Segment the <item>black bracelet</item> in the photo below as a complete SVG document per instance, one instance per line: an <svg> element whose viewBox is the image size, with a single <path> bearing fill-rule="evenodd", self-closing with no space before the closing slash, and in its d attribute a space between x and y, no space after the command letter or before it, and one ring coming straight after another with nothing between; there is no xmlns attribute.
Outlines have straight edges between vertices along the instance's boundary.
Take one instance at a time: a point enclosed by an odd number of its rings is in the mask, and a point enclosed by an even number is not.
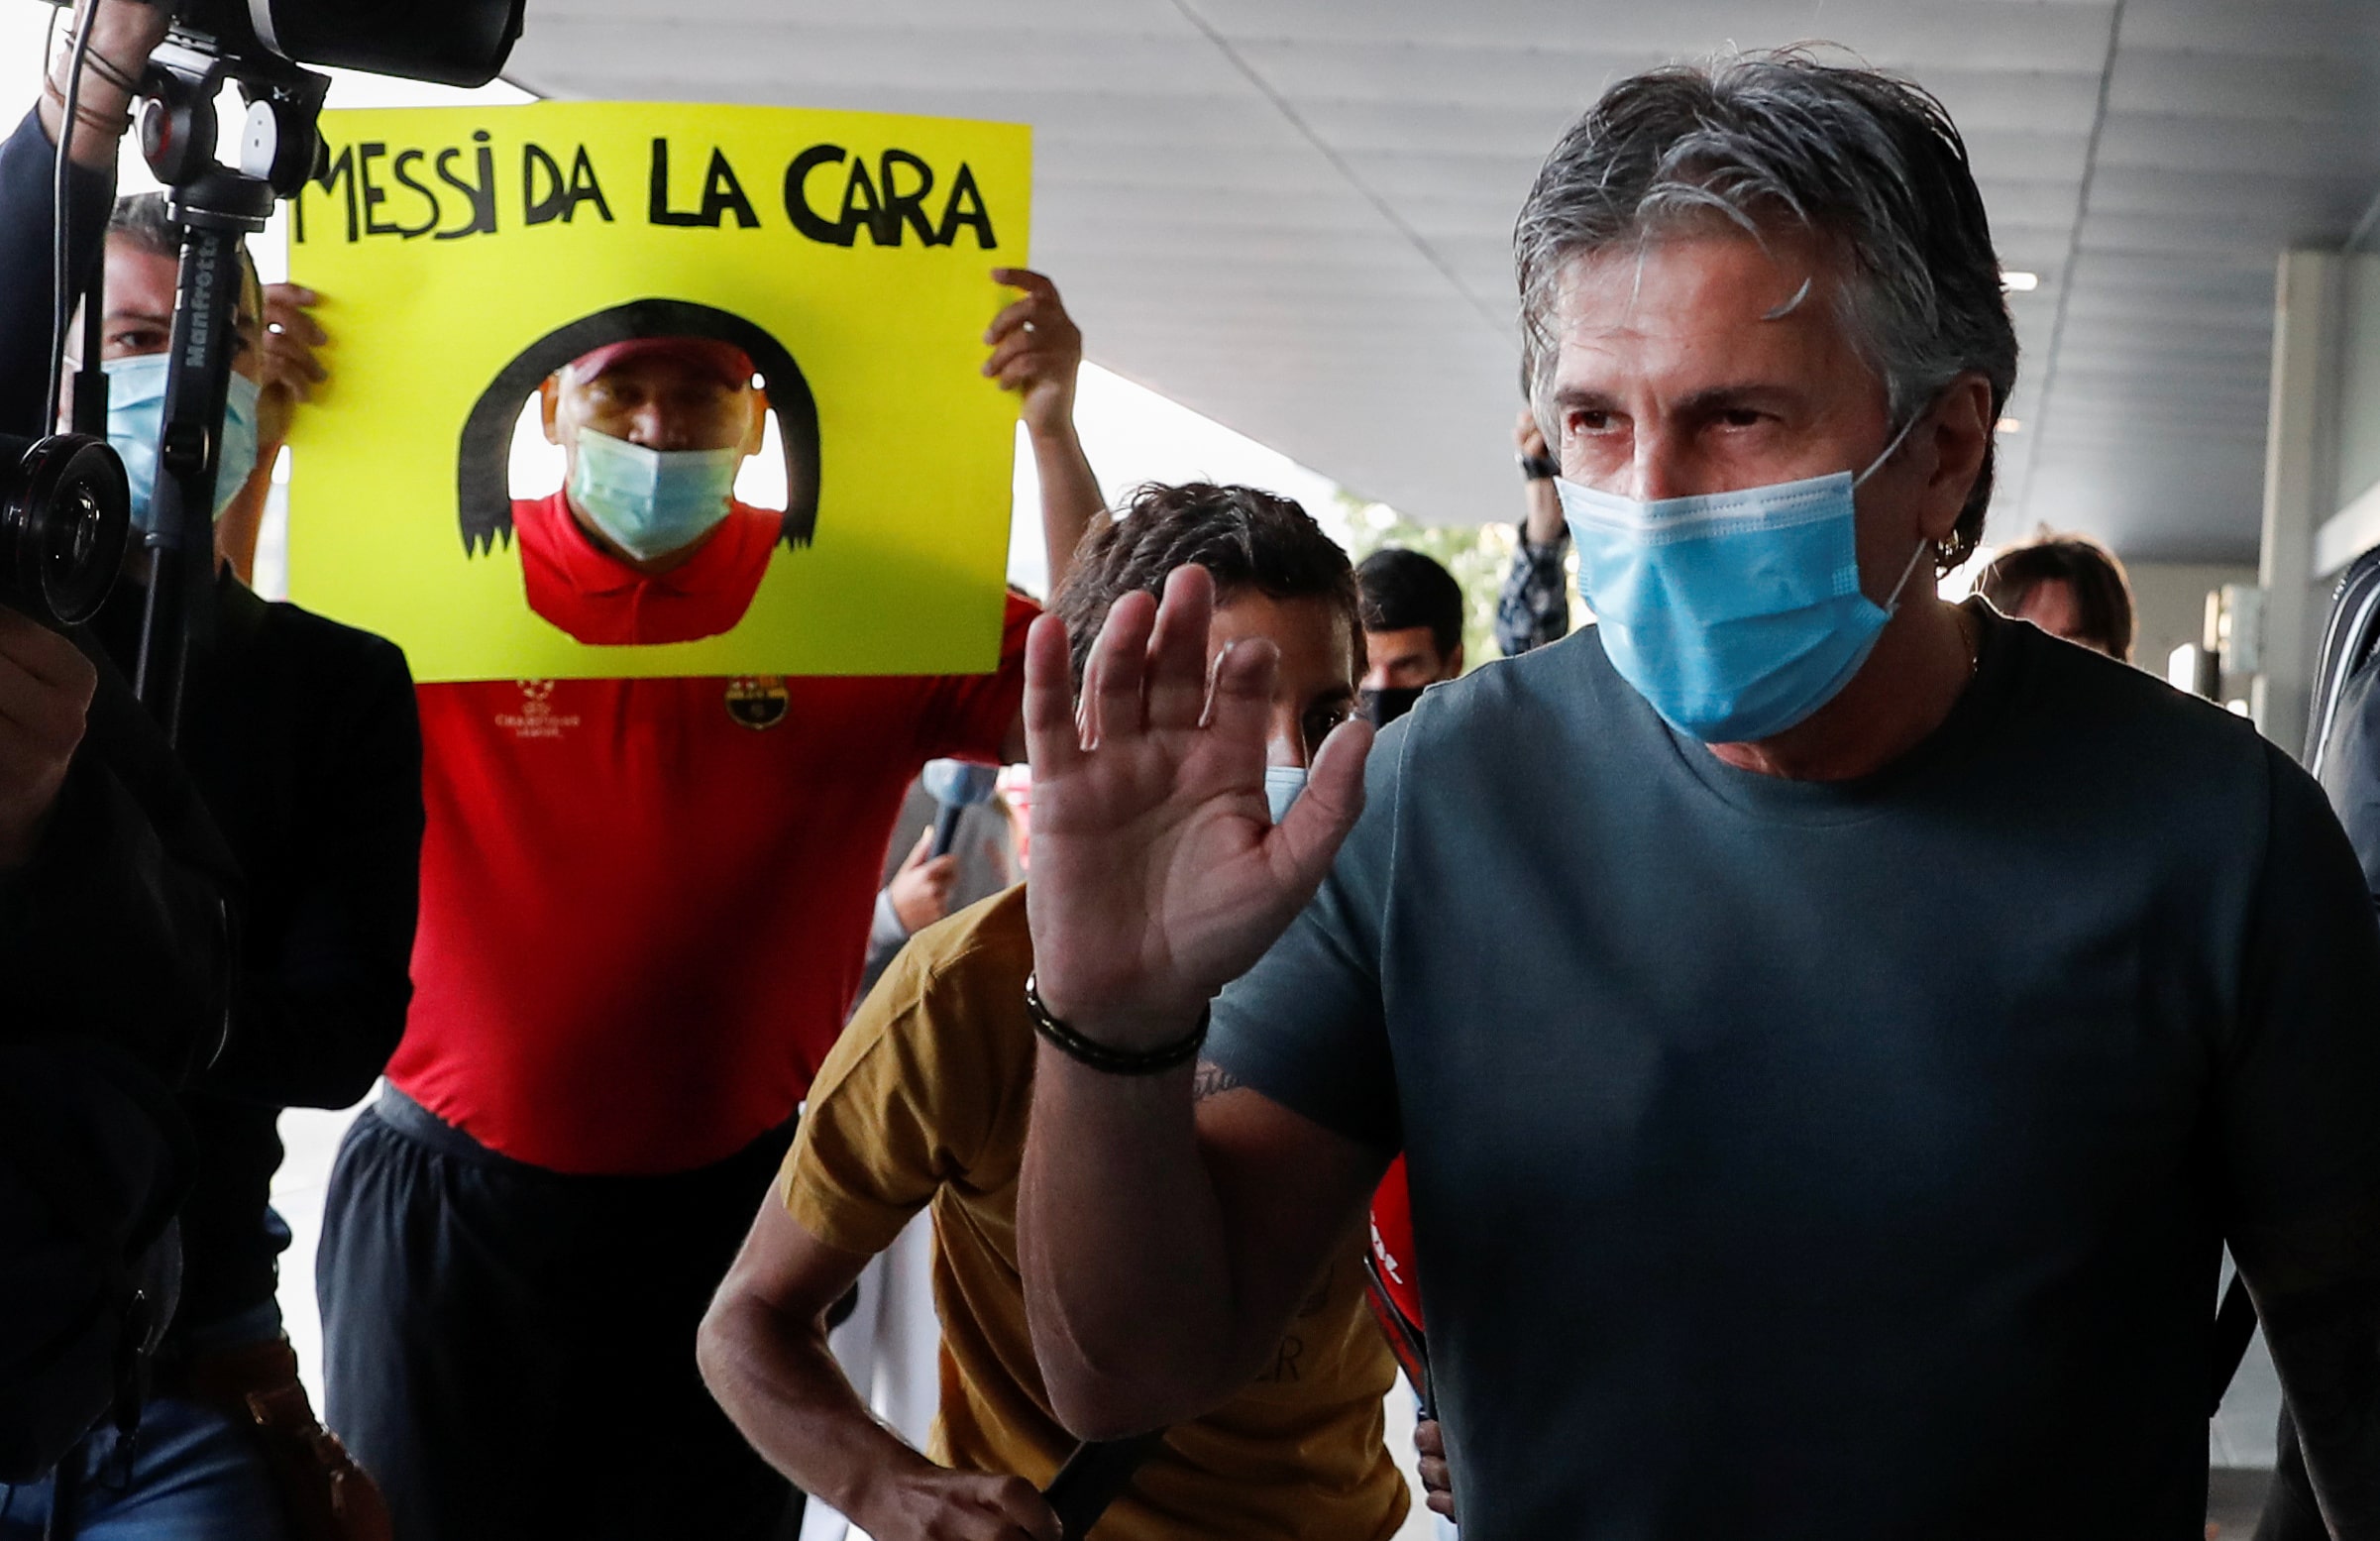
<svg viewBox="0 0 2380 1541"><path fill-rule="evenodd" d="M1148 1050L1127 1050L1094 1041L1053 1016L1037 994L1037 975L1029 973L1025 988L1025 1006L1037 1034L1067 1056L1104 1073L1127 1075L1150 1075L1168 1070L1193 1060L1204 1043L1211 1021L1211 1009L1203 1011L1195 1029L1179 1041Z"/></svg>
<svg viewBox="0 0 2380 1541"><path fill-rule="evenodd" d="M1520 455L1517 460L1525 481L1553 480L1560 476L1561 470L1559 463L1547 456Z"/></svg>
<svg viewBox="0 0 2380 1541"><path fill-rule="evenodd" d="M106 55L94 44L84 49L84 68L131 97L140 97L142 81ZM71 28L61 34L61 56L69 56L78 40L77 35Z"/></svg>

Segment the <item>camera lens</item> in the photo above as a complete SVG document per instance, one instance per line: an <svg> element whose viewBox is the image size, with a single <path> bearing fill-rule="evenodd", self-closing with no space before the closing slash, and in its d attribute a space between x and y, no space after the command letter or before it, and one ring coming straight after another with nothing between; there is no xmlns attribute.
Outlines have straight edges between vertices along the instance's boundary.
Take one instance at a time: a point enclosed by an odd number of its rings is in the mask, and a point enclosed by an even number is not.
<svg viewBox="0 0 2380 1541"><path fill-rule="evenodd" d="M130 530L130 495L122 465L104 441L87 435L57 434L37 441L0 434L0 602L54 626L78 624L94 615L105 601L120 570Z"/></svg>

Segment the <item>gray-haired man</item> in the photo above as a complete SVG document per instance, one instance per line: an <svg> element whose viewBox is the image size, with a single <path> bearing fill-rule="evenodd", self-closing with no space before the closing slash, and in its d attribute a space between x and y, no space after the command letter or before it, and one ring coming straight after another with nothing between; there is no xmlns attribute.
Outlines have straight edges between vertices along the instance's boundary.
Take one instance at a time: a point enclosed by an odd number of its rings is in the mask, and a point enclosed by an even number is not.
<svg viewBox="0 0 2380 1541"><path fill-rule="evenodd" d="M2372 1536L2379 1477L2380 939L2354 861L2313 783L2242 724L2111 661L1936 596L1933 579L1975 544L2015 349L1983 210L1956 132L1933 100L1874 74L1777 55L1619 83L1554 150L1518 223L1525 339L1597 628L1434 691L1366 756L1366 728L1342 728L1278 828L1261 800L1263 648L1203 668L1211 586L1196 572L1116 605L1073 716L1062 633L1044 621L1028 653L1040 1058L1020 1221L1035 1342L1057 1410L1083 1436L1113 1436L1196 1414L1249 1375L1400 1148L1408 1157L1432 1357L1466 1537L1911 1537L1999 1533L2017 1486L2056 1535L2196 1536L2203 1520L2207 1341L2222 1239L2255 1286L2333 1528ZM1178 1066L1213 1002L1205 1068Z"/></svg>

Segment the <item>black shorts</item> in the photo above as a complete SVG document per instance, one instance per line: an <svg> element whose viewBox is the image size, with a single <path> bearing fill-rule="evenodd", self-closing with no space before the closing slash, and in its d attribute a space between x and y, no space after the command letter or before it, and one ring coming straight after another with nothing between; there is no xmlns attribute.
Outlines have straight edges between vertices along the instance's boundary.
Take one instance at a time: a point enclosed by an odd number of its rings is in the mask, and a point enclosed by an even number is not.
<svg viewBox="0 0 2380 1541"><path fill-rule="evenodd" d="M713 1166L667 1176L587 1176L556 1173L498 1156L391 1089L353 1124L331 1176L316 1270L325 1336L326 1420L387 1492L399 1541L692 1537L736 1541L788 1541L799 1531L802 1497L750 1449L701 1383L695 1361L696 1327L771 1184L791 1138L790 1124Z"/></svg>

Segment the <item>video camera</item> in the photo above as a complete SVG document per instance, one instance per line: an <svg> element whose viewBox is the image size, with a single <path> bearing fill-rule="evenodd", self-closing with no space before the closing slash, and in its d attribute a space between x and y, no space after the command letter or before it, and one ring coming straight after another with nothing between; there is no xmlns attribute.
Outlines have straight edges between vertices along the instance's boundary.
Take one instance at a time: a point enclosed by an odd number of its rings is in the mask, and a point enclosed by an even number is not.
<svg viewBox="0 0 2380 1541"><path fill-rule="evenodd" d="M172 20L140 84L142 150L183 231L156 485L145 542L150 561L135 691L173 735L190 675L211 650L214 571L212 513L245 236L263 229L276 199L293 195L317 169L322 151L316 119L331 82L308 63L469 87L493 79L520 34L525 0L139 0L171 8ZM96 610L121 563L130 511L123 473L104 446L83 437L104 434L105 384L90 323L75 391L75 435L30 446L0 443L0 599L49 620L70 622ZM218 163L217 100L226 84L236 84L246 108L236 168ZM87 30L70 56L69 102L85 58ZM53 374L64 367L62 303Z"/></svg>
<svg viewBox="0 0 2380 1541"><path fill-rule="evenodd" d="M122 464L101 438L63 432L39 439L0 434L0 602L55 628L82 623L97 612L121 567L129 531L129 493Z"/></svg>
<svg viewBox="0 0 2380 1541"><path fill-rule="evenodd" d="M222 56L247 60L273 57L291 62L350 69L466 87L486 84L499 71L520 32L523 7L517 0L350 0L344 4L315 0L183 0L175 6L175 29L212 40Z"/></svg>

